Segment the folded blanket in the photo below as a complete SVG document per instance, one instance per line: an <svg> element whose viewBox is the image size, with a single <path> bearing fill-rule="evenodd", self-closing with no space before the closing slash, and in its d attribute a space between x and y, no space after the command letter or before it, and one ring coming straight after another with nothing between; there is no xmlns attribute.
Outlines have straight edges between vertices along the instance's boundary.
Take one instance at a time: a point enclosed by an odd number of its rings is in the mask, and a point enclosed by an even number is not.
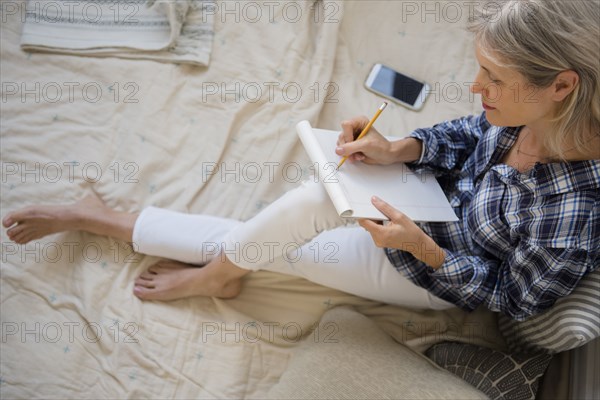
<svg viewBox="0 0 600 400"><path fill-rule="evenodd" d="M28 0L24 25L21 40L21 48L25 51L34 51L93 56L110 56L134 59L146 59L164 62L184 63L207 66L209 62L214 32L214 19L210 7L214 7L214 2L199 0L148 0L110 1L106 0L50 1Z"/></svg>

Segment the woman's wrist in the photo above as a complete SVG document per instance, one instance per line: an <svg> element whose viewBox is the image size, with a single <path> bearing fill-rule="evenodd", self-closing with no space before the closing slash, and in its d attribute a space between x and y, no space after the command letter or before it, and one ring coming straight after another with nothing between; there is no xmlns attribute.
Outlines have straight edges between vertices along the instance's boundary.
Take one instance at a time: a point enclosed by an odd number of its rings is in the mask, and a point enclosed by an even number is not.
<svg viewBox="0 0 600 400"><path fill-rule="evenodd" d="M411 253L414 257L426 264L430 267L434 269L439 269L443 264L446 258L446 254L444 250L429 236L423 232L423 233L419 241L419 245Z"/></svg>
<svg viewBox="0 0 600 400"><path fill-rule="evenodd" d="M398 140L391 142L391 152L396 162L408 163L418 161L420 160L422 151L422 141L415 138L409 137L401 140Z"/></svg>

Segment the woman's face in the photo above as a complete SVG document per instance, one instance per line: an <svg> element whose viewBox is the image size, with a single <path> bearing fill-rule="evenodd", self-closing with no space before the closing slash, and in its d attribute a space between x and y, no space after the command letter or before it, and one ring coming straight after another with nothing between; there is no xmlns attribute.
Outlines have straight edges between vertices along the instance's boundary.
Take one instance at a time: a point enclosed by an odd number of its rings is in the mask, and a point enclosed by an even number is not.
<svg viewBox="0 0 600 400"><path fill-rule="evenodd" d="M537 122L550 119L554 113L555 102L550 99L551 88L538 88L528 83L522 75L514 70L497 64L491 59L486 57L477 45L476 50L476 57L480 67L471 88L471 92L481 95L482 105L486 112L486 117L491 124L498 126L515 126L530 125ZM492 57L497 57L490 51Z"/></svg>

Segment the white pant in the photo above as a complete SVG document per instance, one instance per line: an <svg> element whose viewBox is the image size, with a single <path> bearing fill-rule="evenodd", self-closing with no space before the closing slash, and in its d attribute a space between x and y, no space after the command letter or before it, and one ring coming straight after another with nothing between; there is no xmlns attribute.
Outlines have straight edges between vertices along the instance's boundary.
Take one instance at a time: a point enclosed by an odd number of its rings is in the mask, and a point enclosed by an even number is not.
<svg viewBox="0 0 600 400"><path fill-rule="evenodd" d="M340 218L321 183L309 181L290 191L245 223L234 220L204 215L191 215L153 207L149 207L143 210L136 221L133 234L133 241L138 252L194 264L204 264L223 252L231 262L242 268L252 270L267 270L302 277L319 284L363 297L387 303L419 309L447 309L455 306L432 295L426 290L417 286L395 270L382 249L376 247L368 233L362 227L345 227L345 220Z"/></svg>

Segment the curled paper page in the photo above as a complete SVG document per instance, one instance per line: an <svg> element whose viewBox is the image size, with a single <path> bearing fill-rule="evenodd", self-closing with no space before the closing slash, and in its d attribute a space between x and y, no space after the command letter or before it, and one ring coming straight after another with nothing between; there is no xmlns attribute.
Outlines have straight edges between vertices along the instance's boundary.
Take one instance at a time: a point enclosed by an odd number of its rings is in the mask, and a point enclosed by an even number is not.
<svg viewBox="0 0 600 400"><path fill-rule="evenodd" d="M317 172L319 181L323 184L337 211L340 216L351 217L353 213L352 209L337 178L337 164L328 160L316 138L313 134L313 129L308 121L301 121L296 128L301 141L305 148Z"/></svg>

